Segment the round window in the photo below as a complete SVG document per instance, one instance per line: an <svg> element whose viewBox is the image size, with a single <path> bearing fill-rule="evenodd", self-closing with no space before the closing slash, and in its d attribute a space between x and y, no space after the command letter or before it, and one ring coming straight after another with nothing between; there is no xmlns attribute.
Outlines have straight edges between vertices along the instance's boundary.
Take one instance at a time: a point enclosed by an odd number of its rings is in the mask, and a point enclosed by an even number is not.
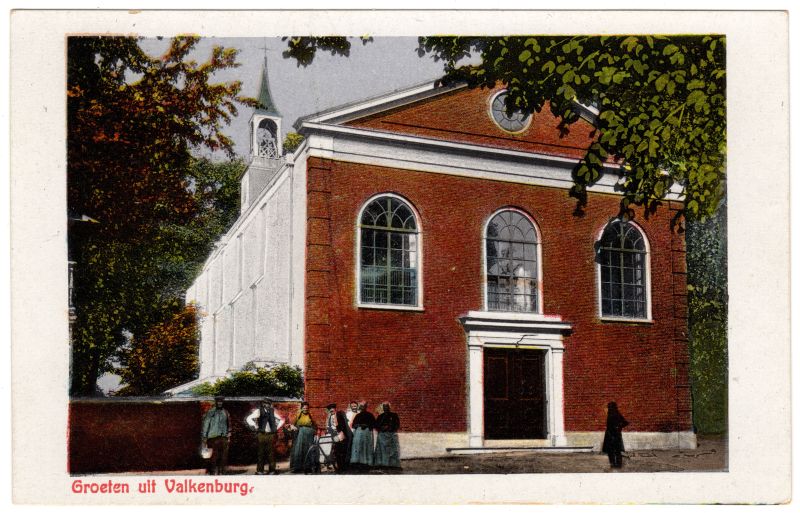
<svg viewBox="0 0 800 513"><path fill-rule="evenodd" d="M509 116L506 111L506 104L507 92L503 91L493 97L491 104L491 115L494 121L504 130L511 132L518 132L524 130L530 124L530 116L519 111L513 111Z"/></svg>

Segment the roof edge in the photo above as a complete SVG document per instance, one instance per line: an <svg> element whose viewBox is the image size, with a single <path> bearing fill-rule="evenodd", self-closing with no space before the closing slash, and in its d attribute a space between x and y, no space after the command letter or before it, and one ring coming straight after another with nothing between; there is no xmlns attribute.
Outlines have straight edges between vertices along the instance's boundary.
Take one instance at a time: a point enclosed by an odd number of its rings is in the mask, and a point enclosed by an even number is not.
<svg viewBox="0 0 800 513"><path fill-rule="evenodd" d="M306 123L324 123L337 124L347 122L396 108L405 105L467 87L466 82L447 86L437 85L439 81L435 80L416 85L408 88L397 90L367 99L334 107L323 111L298 118L293 126L296 130Z"/></svg>

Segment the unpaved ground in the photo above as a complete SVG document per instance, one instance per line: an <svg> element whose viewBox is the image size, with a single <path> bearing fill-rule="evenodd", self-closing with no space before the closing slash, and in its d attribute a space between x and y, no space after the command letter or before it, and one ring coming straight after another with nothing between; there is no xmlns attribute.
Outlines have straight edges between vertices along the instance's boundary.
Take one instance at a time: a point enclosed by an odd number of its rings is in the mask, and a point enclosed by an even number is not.
<svg viewBox="0 0 800 513"><path fill-rule="evenodd" d="M605 454L590 453L546 454L546 453L517 452L458 456L444 458L407 460L403 461L403 474L450 474L473 473L576 473L609 472L608 458ZM696 450L658 450L636 451L626 453L623 468L613 472L670 472L693 471L725 471L727 467L727 442L723 439L700 439Z"/></svg>
<svg viewBox="0 0 800 513"><path fill-rule="evenodd" d="M522 473L590 473L611 472L606 455L596 453L574 453L558 454L527 452L509 452L489 454L463 455L435 458L402 460L403 474L465 474L470 473L493 474ZM613 472L689 472L727 471L727 440L723 438L700 438L696 450L654 450L632 451L625 454L623 468ZM200 475L206 473L201 468L192 470L147 472L152 475ZM255 474L255 465L244 466L231 466L228 473L234 475ZM288 461L282 461L278 463L278 471L285 475L288 471ZM370 474L380 473L373 470ZM269 475L266 479L275 478ZM139 472L130 474L144 474Z"/></svg>

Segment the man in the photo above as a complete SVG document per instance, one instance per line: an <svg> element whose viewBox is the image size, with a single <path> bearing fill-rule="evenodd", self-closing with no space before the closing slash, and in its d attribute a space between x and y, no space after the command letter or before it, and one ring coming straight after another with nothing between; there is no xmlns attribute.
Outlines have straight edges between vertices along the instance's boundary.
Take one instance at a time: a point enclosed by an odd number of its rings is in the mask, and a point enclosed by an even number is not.
<svg viewBox="0 0 800 513"><path fill-rule="evenodd" d="M252 411L246 419L247 424L252 430L256 431L257 437L257 475L265 475L264 467L265 459L269 462L269 474L277 474L275 455L275 445L276 435L278 431L284 424L284 419L275 412L271 400L265 397L261 402L260 407Z"/></svg>
<svg viewBox="0 0 800 513"><path fill-rule="evenodd" d="M224 402L224 396L215 396L215 406L206 413L203 419L201 437L203 445L211 448L213 452L208 472L214 475L220 475L224 474L227 463L229 442L231 436L230 417L227 411L223 408Z"/></svg>
<svg viewBox="0 0 800 513"><path fill-rule="evenodd" d="M331 435L333 442L332 448L337 467L337 472L341 473L346 471L349 464L349 458L353 434L346 416L344 412L336 410L336 404L332 403L326 406L328 415L326 425L328 434Z"/></svg>

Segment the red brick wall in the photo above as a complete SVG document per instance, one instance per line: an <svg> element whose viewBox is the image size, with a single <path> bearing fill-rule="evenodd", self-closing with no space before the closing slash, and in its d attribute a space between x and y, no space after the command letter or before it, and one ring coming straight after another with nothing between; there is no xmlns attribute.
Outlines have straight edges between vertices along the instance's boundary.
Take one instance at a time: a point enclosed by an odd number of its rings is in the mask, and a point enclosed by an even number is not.
<svg viewBox="0 0 800 513"><path fill-rule="evenodd" d="M79 400L69 404L68 449L68 472L75 473L116 472L202 468L207 464L199 455L201 423L203 415L212 405L211 401ZM225 402L225 407L231 416L232 435L228 461L233 464L251 464L256 462L256 436L246 427L245 418L258 405L257 401L232 399ZM275 408L283 417L293 421L299 408L296 402L275 403ZM277 445L277 455L284 458L288 453L288 446L282 438Z"/></svg>
<svg viewBox="0 0 800 513"><path fill-rule="evenodd" d="M487 146L577 158L582 157L594 136L594 127L583 119L570 127L569 134L561 135L558 129L558 119L550 112L549 103L545 105L540 113L533 113L531 123L523 132L511 134L499 128L489 116L489 102L498 88L492 91L484 89L464 89L436 97L348 123L351 126L374 129Z"/></svg>
<svg viewBox="0 0 800 513"><path fill-rule="evenodd" d="M564 190L370 166L310 158L308 164L308 202L306 312L306 397L316 412L330 400L343 404L352 399L391 400L407 431L460 432L467 430L467 357L465 333L457 318L469 311L483 309L482 230L490 214L505 206L522 208L536 220L542 235L544 313L559 315L574 328L565 339L564 368L565 426L568 431L604 430L604 404L615 399L635 431L666 431L690 429L685 327L685 270L682 237L670 231L671 214L668 204L650 219L636 218L650 241L653 323L615 323L598 320L594 242L607 221L618 212L618 196L591 193L585 217L572 216L575 203ZM356 307L355 261L356 213L369 197L387 191L403 196L418 210L423 239L424 312L360 309Z"/></svg>

